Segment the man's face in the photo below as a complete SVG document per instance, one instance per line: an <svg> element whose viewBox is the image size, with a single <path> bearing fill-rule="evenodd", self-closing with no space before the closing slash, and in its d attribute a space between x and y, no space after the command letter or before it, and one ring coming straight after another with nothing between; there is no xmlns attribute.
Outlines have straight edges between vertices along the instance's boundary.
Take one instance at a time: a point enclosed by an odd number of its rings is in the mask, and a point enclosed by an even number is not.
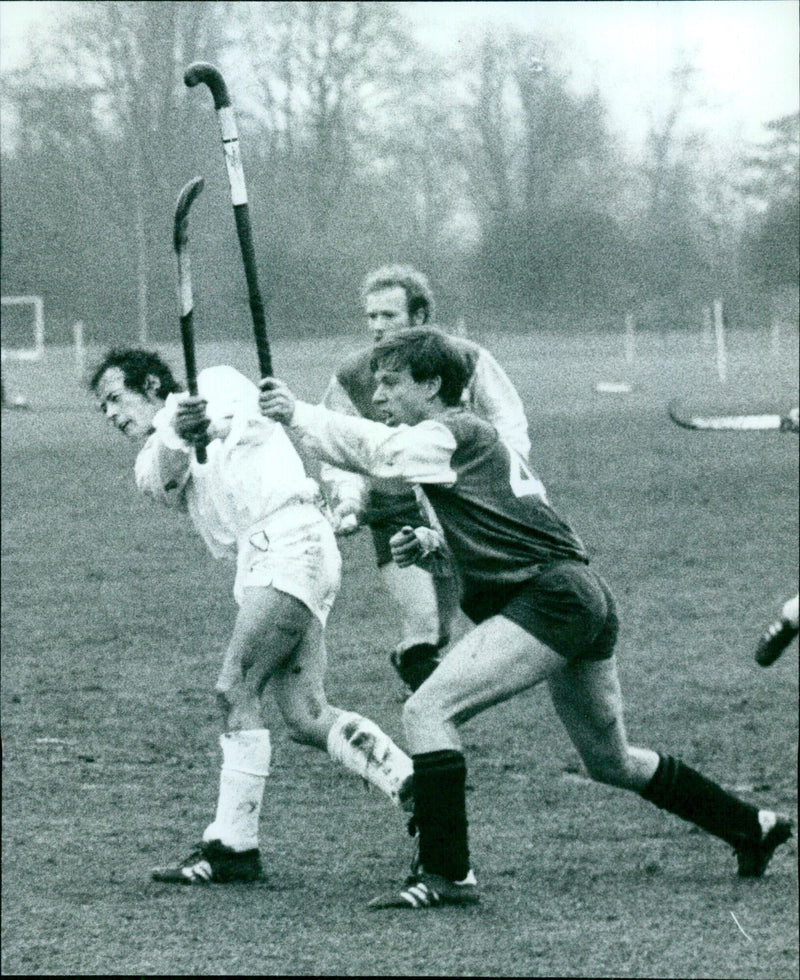
<svg viewBox="0 0 800 980"><path fill-rule="evenodd" d="M115 366L107 369L100 378L96 388L99 406L105 417L122 433L132 439L142 439L151 432L153 418L164 402L149 390L147 395L128 388L125 383L123 371ZM159 386L156 378L148 378L148 389Z"/></svg>
<svg viewBox="0 0 800 980"><path fill-rule="evenodd" d="M439 378L418 382L414 381L408 368L401 369L379 368L374 375L376 386L372 401L383 419L389 426L396 426L403 423L414 425L437 414L442 408L437 397L439 386Z"/></svg>
<svg viewBox="0 0 800 980"><path fill-rule="evenodd" d="M375 342L380 341L387 332L410 328L412 325L409 318L407 296L402 286L391 286L368 293L365 298L365 311L369 327L371 331Z"/></svg>

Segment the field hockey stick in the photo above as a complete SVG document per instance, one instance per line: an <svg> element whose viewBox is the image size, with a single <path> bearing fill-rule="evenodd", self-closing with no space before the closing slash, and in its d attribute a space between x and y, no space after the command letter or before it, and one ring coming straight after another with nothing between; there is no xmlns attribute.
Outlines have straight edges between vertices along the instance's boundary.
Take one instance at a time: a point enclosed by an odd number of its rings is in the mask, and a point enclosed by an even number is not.
<svg viewBox="0 0 800 980"><path fill-rule="evenodd" d="M192 203L202 190L204 182L202 177L196 177L184 186L180 193L175 210L173 242L177 260L180 306L180 327L189 394L195 398L198 394L193 322L193 301L190 262L188 247L188 213ZM207 460L205 443L195 444L196 459L199 464L204 464Z"/></svg>
<svg viewBox="0 0 800 980"><path fill-rule="evenodd" d="M202 82L210 88L220 125L225 163L228 177L237 232L244 266L261 377L271 376L273 372L263 304L257 276L257 270L250 222L246 188L235 116L226 84L219 70L209 63L195 62L186 69L184 76L185 84L191 88Z"/></svg>
<svg viewBox="0 0 800 980"><path fill-rule="evenodd" d="M787 419L779 414L743 415L693 415L682 412L676 402L671 402L668 407L668 413L671 420L683 428L694 430L738 431L770 430L791 431L787 424Z"/></svg>

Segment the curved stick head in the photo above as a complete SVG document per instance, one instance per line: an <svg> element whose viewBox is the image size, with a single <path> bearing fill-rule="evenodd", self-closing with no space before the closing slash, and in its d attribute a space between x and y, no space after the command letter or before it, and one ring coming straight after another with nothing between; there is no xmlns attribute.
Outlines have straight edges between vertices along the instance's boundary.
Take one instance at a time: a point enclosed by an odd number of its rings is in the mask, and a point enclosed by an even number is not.
<svg viewBox="0 0 800 980"><path fill-rule="evenodd" d="M188 66L184 74L184 82L189 88L201 83L207 84L212 94L216 110L231 105L228 90L222 74L215 66L205 62L194 62Z"/></svg>
<svg viewBox="0 0 800 980"><path fill-rule="evenodd" d="M174 248L176 252L185 246L188 238L188 213L192 203L202 190L204 185L204 179L200 177L195 177L184 186L180 193L175 210L174 223Z"/></svg>

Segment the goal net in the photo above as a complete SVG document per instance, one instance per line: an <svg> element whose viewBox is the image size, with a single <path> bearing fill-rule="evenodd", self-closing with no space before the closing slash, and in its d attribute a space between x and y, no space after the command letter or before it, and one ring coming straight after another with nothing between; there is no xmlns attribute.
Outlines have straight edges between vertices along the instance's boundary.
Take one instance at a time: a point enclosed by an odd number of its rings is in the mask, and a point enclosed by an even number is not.
<svg viewBox="0 0 800 980"><path fill-rule="evenodd" d="M2 315L0 319L0 358L4 361L12 359L34 361L42 358L44 351L44 322L42 297L37 296L1 296L0 301Z"/></svg>

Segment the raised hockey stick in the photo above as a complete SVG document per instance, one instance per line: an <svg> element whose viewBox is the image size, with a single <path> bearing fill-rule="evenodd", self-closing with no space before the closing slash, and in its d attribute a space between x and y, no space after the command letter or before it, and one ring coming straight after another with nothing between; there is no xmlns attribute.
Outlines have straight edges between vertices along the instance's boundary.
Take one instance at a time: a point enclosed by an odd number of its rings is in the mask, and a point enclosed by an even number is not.
<svg viewBox="0 0 800 980"><path fill-rule="evenodd" d="M184 186L180 193L175 210L173 242L177 260L180 304L180 327L189 394L194 397L198 396L197 377L193 324L193 301L190 262L188 247L188 213L192 203L202 190L204 182L202 177L196 177ZM207 459L205 444L198 444L194 447L198 464L204 464Z"/></svg>
<svg viewBox="0 0 800 980"><path fill-rule="evenodd" d="M672 421L681 427L692 430L741 431L766 430L793 431L791 426L790 417L777 414L729 415L694 415L683 412L675 400L668 405L668 414Z"/></svg>
<svg viewBox="0 0 800 980"><path fill-rule="evenodd" d="M192 87L204 82L211 91L221 130L225 163L227 171L236 226L246 277L260 373L262 377L271 376L273 371L263 303L259 287L249 214L247 195L236 120L226 84L219 70L209 63L195 62L186 69L184 76L185 85Z"/></svg>

